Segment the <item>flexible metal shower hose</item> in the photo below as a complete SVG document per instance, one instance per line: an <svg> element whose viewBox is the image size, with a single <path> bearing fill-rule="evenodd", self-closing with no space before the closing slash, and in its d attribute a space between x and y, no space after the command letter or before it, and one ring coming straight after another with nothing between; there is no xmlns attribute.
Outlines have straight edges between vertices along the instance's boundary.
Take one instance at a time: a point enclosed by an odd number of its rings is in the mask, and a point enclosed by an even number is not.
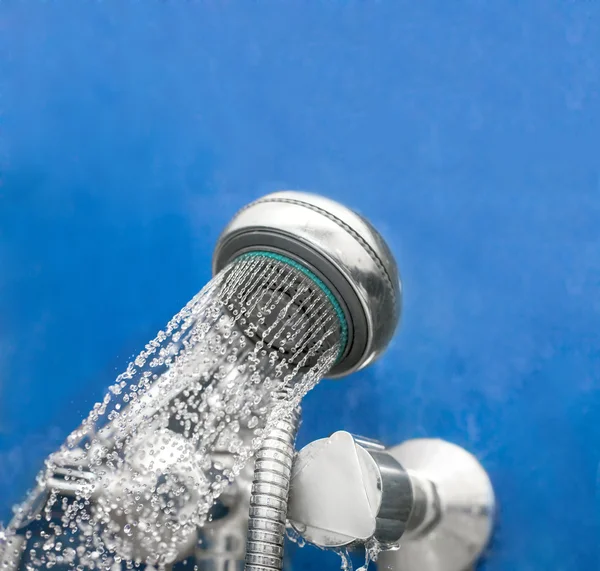
<svg viewBox="0 0 600 571"><path fill-rule="evenodd" d="M245 571L280 571L283 567L283 549L285 534L290 480L295 451L295 442L300 411L296 409L290 417L280 420L268 434L256 457L253 485L251 493Z"/></svg>

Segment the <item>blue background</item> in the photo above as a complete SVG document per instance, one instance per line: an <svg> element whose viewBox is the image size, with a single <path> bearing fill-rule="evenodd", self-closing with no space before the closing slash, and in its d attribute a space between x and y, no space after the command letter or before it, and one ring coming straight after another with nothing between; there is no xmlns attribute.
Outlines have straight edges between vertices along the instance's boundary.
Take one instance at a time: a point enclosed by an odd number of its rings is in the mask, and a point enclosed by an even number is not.
<svg viewBox="0 0 600 571"><path fill-rule="evenodd" d="M210 277L210 256L218 233L239 206L280 187L314 190L346 203L369 217L388 239L401 265L406 293L402 328L384 359L346 381L325 381L306 399L302 443L343 428L394 444L411 437L439 436L466 446L480 457L493 478L501 510L486 570L598 570L600 527L600 326L600 4L581 0L297 2L15 1L0 2L0 512L5 523L11 506L30 484L42 460L83 417L129 360ZM297 554L297 568L338 568L337 557L306 548Z"/></svg>

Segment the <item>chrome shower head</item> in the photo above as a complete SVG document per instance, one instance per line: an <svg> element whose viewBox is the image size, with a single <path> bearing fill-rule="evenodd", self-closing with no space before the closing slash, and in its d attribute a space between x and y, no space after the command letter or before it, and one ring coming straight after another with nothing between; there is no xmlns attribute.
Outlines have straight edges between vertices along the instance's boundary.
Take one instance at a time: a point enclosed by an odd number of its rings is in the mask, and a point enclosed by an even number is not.
<svg viewBox="0 0 600 571"><path fill-rule="evenodd" d="M330 372L329 377L341 377L364 367L378 358L390 342L399 320L401 309L401 286L395 261L388 246L380 235L366 219L339 203L314 194L294 191L283 191L270 194L250 204L237 213L220 236L213 257L213 273L217 273L235 259L250 252L265 252L281 256L306 268L322 284L324 291L332 294L341 309L347 329L347 338L343 352Z"/></svg>

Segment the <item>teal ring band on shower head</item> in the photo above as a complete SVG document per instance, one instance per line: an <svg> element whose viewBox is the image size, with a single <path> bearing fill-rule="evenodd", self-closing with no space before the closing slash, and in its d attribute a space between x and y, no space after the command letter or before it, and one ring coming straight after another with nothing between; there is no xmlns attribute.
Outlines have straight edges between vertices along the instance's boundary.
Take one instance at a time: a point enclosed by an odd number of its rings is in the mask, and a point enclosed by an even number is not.
<svg viewBox="0 0 600 571"><path fill-rule="evenodd" d="M264 251L254 251L243 254L236 259L239 260L254 257L261 257L275 260L290 266L300 272L311 280L325 295L331 304L338 319L338 323L340 328L340 347L336 362L340 360L344 353L348 340L348 325L342 308L334 295L325 283L309 269L288 257L275 253Z"/></svg>

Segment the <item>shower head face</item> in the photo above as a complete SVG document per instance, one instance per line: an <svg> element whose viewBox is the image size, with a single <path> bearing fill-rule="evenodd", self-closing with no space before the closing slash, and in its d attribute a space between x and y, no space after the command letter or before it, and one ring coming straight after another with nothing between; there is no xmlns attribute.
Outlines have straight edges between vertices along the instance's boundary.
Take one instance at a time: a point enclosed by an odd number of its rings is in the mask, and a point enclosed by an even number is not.
<svg viewBox="0 0 600 571"><path fill-rule="evenodd" d="M217 273L233 260L243 254L258 251L279 254L296 261L316 275L334 295L344 313L348 328L348 337L345 350L329 373L328 377L341 377L364 367L380 356L390 342L398 323L401 310L401 287L397 266L389 248L379 233L362 217L339 203L317 195L294 191L282 191L265 196L242 209L227 226L219 238L213 257L213 273Z"/></svg>
<svg viewBox="0 0 600 571"><path fill-rule="evenodd" d="M260 341L263 349L283 359L280 370L303 372L317 365L323 357L331 352L339 358L347 343L347 326L344 314L336 299L319 278L293 260L280 255L267 252L251 252L238 257L225 271L225 282L233 292L228 309L232 315L241 317L238 324L248 327L243 332L256 343ZM242 279L237 279L238 271L243 264Z"/></svg>

